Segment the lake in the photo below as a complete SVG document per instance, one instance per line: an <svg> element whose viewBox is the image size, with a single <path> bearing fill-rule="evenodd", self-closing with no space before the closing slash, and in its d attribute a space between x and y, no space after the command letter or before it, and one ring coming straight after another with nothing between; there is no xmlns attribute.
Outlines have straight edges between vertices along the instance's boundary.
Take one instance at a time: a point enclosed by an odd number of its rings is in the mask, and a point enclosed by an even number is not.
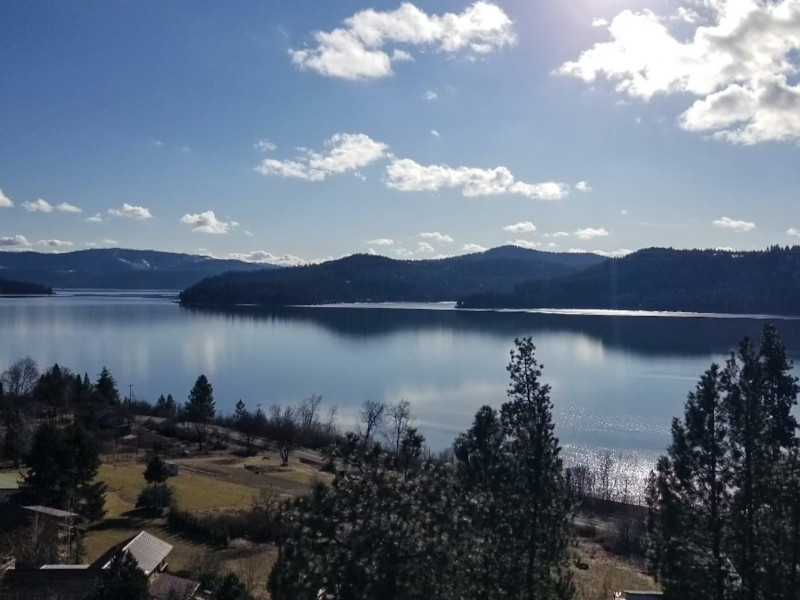
<svg viewBox="0 0 800 600"><path fill-rule="evenodd" d="M230 310L183 308L168 294L61 293L53 298L0 298L0 371L18 358L30 354L42 367L57 363L94 378L103 366L108 366L125 396L132 384L134 398L153 401L163 392L183 402L198 375L205 372L214 387L218 411L230 412L238 399L251 407L296 402L314 393L323 395L323 410L336 403L340 425L351 426L363 400L410 401L419 427L435 450L446 448L469 425L476 410L485 403L497 407L506 399L508 355L516 336L532 336L554 404L557 433L571 459L591 460L606 448L622 455L641 474L668 444L670 419L681 414L686 396L712 361L722 362L745 334L757 337L767 318L622 314L586 314L567 311L547 313L456 311L449 304L369 307L314 307L271 310L249 306ZM794 362L800 360L800 320L774 319Z"/></svg>

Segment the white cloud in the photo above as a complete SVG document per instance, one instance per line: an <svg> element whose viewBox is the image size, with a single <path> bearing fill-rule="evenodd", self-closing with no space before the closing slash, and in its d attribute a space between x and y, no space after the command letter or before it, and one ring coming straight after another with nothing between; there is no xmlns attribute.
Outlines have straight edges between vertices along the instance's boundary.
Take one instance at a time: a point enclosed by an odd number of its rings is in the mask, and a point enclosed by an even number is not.
<svg viewBox="0 0 800 600"><path fill-rule="evenodd" d="M108 238L106 238L102 240L102 244L110 246L118 245L119 243L117 240Z"/></svg>
<svg viewBox="0 0 800 600"><path fill-rule="evenodd" d="M322 154L306 149L300 149L304 153L295 160L284 160L266 159L254 169L264 176L273 175L303 179L309 181L322 181L331 174L353 171L370 164L384 157L389 149L385 143L375 141L365 134L356 134L340 133L333 136L325 142L326 153Z"/></svg>
<svg viewBox="0 0 800 600"><path fill-rule="evenodd" d="M558 232L550 233L546 233L542 235L547 238L569 237L570 233L562 231L556 231Z"/></svg>
<svg viewBox="0 0 800 600"><path fill-rule="evenodd" d="M607 19L603 18L594 18L592 22L592 26L595 27L601 27L609 25L609 21Z"/></svg>
<svg viewBox="0 0 800 600"><path fill-rule="evenodd" d="M786 234L791 236L800 237L800 229L795 228L791 228L786 231Z"/></svg>
<svg viewBox="0 0 800 600"><path fill-rule="evenodd" d="M405 51L399 49L395 49L392 55L391 60L393 62L414 62L415 60L413 56L409 53Z"/></svg>
<svg viewBox="0 0 800 600"><path fill-rule="evenodd" d="M558 244L554 242L548 242L547 245L548 248L557 248L558 246Z"/></svg>
<svg viewBox="0 0 800 600"><path fill-rule="evenodd" d="M153 139L152 144L157 147L161 147L165 144L160 140L154 140Z"/></svg>
<svg viewBox="0 0 800 600"><path fill-rule="evenodd" d="M622 248L616 250L610 251L595 250L591 251L591 253L606 257L613 258L619 258L631 254L633 250Z"/></svg>
<svg viewBox="0 0 800 600"><path fill-rule="evenodd" d="M103 221L103 219L101 213L96 213L91 217L89 217L85 220L88 222L95 223L99 223Z"/></svg>
<svg viewBox="0 0 800 600"><path fill-rule="evenodd" d="M459 14L428 15L407 1L394 11L363 10L346 19L343 27L327 32L319 31L314 34L316 47L289 50L291 59L297 67L315 71L325 76L356 80L380 78L392 75L392 58L397 56L396 51L391 57L384 48L388 45L403 44L421 46L448 53L469 49L476 53L487 53L515 42L513 23L501 8L492 3L481 0L471 5Z"/></svg>
<svg viewBox="0 0 800 600"><path fill-rule="evenodd" d="M9 208L14 206L14 203L3 193L1 189L0 190L0 208Z"/></svg>
<svg viewBox="0 0 800 600"><path fill-rule="evenodd" d="M455 240L448 234L443 234L437 231L433 232L425 232L418 234L423 238L432 240L437 243L451 243Z"/></svg>
<svg viewBox="0 0 800 600"><path fill-rule="evenodd" d="M431 135L438 138L441 137L439 132L437 130L433 129L431 130L430 131Z"/></svg>
<svg viewBox="0 0 800 600"><path fill-rule="evenodd" d="M192 231L197 233L216 234L226 234L234 227L238 225L235 221L225 222L218 220L213 210L209 210L201 213L187 214L180 218L179 222L193 227Z"/></svg>
<svg viewBox="0 0 800 600"><path fill-rule="evenodd" d="M629 212L625 209L622 209L620 212L620 213L622 216L626 216L628 213Z"/></svg>
<svg viewBox="0 0 800 600"><path fill-rule="evenodd" d="M597 237L604 237L609 235L609 232L603 228L592 228L587 228L579 229L574 232L574 235L580 239L585 240L593 239Z"/></svg>
<svg viewBox="0 0 800 600"><path fill-rule="evenodd" d="M254 149L264 152L268 152L273 151L277 149L277 145L272 142L268 139L265 138L260 140L253 145Z"/></svg>
<svg viewBox="0 0 800 600"><path fill-rule="evenodd" d="M31 243L27 239L25 236L19 234L9 237L0 237L0 247L20 248L25 247L30 247Z"/></svg>
<svg viewBox="0 0 800 600"><path fill-rule="evenodd" d="M253 235L252 231L246 230L243 232L245 236L247 236L252 237Z"/></svg>
<svg viewBox="0 0 800 600"><path fill-rule="evenodd" d="M28 201L23 202L22 206L26 211L31 212L36 212L49 213L53 211L53 207L46 201L42 199L39 199L34 202Z"/></svg>
<svg viewBox="0 0 800 600"><path fill-rule="evenodd" d="M508 241L505 243L527 249L535 249L541 247L541 242L532 242L527 240L517 239L518 240Z"/></svg>
<svg viewBox="0 0 800 600"><path fill-rule="evenodd" d="M410 159L395 159L391 161L386 170L386 186L401 191L437 191L443 188L462 188L462 195L469 197L508 194L518 194L530 198L544 200L554 200L563 198L568 195L568 185L552 182L529 184L517 181L507 167L499 167L492 169L485 169L464 167L452 168L445 165L433 165L423 166Z"/></svg>
<svg viewBox="0 0 800 600"><path fill-rule="evenodd" d="M148 208L140 206L134 206L127 203L124 203L120 209L109 209L107 213L114 217L127 218L137 220L144 220L152 218L152 214Z"/></svg>
<svg viewBox="0 0 800 600"><path fill-rule="evenodd" d="M584 181L580 181L575 185L575 189L581 192L587 193L592 192L592 189L588 182Z"/></svg>
<svg viewBox="0 0 800 600"><path fill-rule="evenodd" d="M62 202L55 207L55 210L66 213L79 214L83 212L82 209L74 205L64 202Z"/></svg>
<svg viewBox="0 0 800 600"><path fill-rule="evenodd" d="M307 261L297 256L289 254L279 255L275 255L269 252L259 250L247 253L228 253L223 258L233 260L237 260L257 264L270 264L284 266L300 266L308 264L313 261Z"/></svg>
<svg viewBox="0 0 800 600"><path fill-rule="evenodd" d="M364 242L367 244L373 246L389 246L394 245L394 240L386 238L377 238L379 239L368 240Z"/></svg>
<svg viewBox="0 0 800 600"><path fill-rule="evenodd" d="M462 250L464 252L471 253L475 253L482 252L486 251L486 248L477 244L471 243L463 245Z"/></svg>
<svg viewBox="0 0 800 600"><path fill-rule="evenodd" d="M536 227L533 223L529 222L519 222L515 224L503 227L504 231L515 233L532 233L537 231Z"/></svg>
<svg viewBox="0 0 800 600"><path fill-rule="evenodd" d="M435 251L434 246L427 242L419 241L417 244L417 252L424 253L431 253Z"/></svg>
<svg viewBox="0 0 800 600"><path fill-rule="evenodd" d="M95 242L87 242L83 245L85 245L85 247L92 249L98 248L99 246L99 244Z"/></svg>
<svg viewBox="0 0 800 600"><path fill-rule="evenodd" d="M413 256L413 252L402 247L392 249L392 252L396 254L398 257L403 258L407 258Z"/></svg>
<svg viewBox="0 0 800 600"><path fill-rule="evenodd" d="M48 240L40 240L36 242L36 245L56 248L69 247L73 246L74 244L73 242L56 239L52 239Z"/></svg>
<svg viewBox="0 0 800 600"><path fill-rule="evenodd" d="M756 228L755 223L751 222L733 220L727 217L723 217L711 223L715 226L721 228L731 229L737 232L747 232Z"/></svg>
<svg viewBox="0 0 800 600"><path fill-rule="evenodd" d="M800 85L796 80L800 42L800 0L778 0L767 2L751 0L705 0L701 13L688 9L680 12L677 19L666 18L647 10L637 12L626 10L618 14L608 27L612 41L598 43L582 53L578 59L563 64L559 71L591 83L602 76L614 82L619 93L647 101L657 94L694 96L694 102L679 116L678 123L686 131L711 132L713 138L740 144L754 144L766 141L800 141ZM676 23L677 32L670 31L671 23ZM686 35L687 26L694 31Z"/></svg>
<svg viewBox="0 0 800 600"><path fill-rule="evenodd" d="M438 95L435 91L429 90L425 92L424 97L426 100L430 101L438 99Z"/></svg>
<svg viewBox="0 0 800 600"><path fill-rule="evenodd" d="M191 148L187 146L183 146L179 149L184 153L189 153L191 152Z"/></svg>

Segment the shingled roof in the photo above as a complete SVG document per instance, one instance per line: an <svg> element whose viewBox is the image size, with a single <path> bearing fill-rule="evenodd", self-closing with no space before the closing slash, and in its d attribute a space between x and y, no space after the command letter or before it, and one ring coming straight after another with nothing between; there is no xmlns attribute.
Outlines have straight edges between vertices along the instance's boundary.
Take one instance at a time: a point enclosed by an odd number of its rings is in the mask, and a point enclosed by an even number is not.
<svg viewBox="0 0 800 600"><path fill-rule="evenodd" d="M150 584L149 589L149 593L152 599L157 600L168 600L172 598L177 598L184 599L191 598L197 591L200 586L199 582L164 573L157 576Z"/></svg>

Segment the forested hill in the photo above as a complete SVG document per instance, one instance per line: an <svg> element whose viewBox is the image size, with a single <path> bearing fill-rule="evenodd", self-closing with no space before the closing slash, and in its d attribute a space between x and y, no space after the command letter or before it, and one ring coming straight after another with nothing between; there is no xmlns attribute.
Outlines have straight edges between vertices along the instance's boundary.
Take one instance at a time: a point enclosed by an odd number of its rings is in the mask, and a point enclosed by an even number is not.
<svg viewBox="0 0 800 600"><path fill-rule="evenodd" d="M11 295L48 295L52 294L52 289L45 286L33 283L16 281L0 278L0 296Z"/></svg>
<svg viewBox="0 0 800 600"><path fill-rule="evenodd" d="M58 254L31 252L0 252L0 277L28 281L58 288L173 289L182 289L207 277L234 270L276 269L271 265L257 265L234 260L222 260L201 256L165 252L122 249L93 249Z"/></svg>
<svg viewBox="0 0 800 600"><path fill-rule="evenodd" d="M319 264L258 273L231 273L205 280L185 290L181 295L182 302L188 304L239 304L284 305L356 302L424 302L455 300L471 293L495 291L510 292L516 284L536 278L548 279L566 276L606 259L592 254L551 253L506 246L479 253L441 259L412 261L360 254Z"/></svg>
<svg viewBox="0 0 800 600"><path fill-rule="evenodd" d="M459 308L576 308L678 311L800 315L800 245L790 248L773 247L766 251L750 252L734 252L711 250L679 250L655 248L641 250L623 258L612 259L558 281L531 281L518 285L513 292L468 295L459 301Z"/></svg>

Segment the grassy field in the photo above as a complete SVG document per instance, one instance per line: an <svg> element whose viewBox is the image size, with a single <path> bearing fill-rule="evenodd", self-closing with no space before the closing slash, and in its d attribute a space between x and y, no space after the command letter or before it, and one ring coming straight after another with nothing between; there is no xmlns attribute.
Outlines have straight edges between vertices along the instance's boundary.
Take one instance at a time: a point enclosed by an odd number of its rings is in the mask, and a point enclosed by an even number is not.
<svg viewBox="0 0 800 600"><path fill-rule="evenodd" d="M199 561L214 561L222 572L235 572L244 581L251 582L258 597L266 597L265 584L277 554L275 547L243 544L224 549L213 548L176 534L167 527L165 519L142 518L134 511L136 498L145 485L143 475L145 464L138 462L120 462L101 466L97 479L107 483L106 508L107 514L102 521L91 526L84 540L87 552L85 561L93 562L111 547L145 530L174 546L168 558L170 571L179 572ZM195 512L216 511L250 506L255 495L262 489L272 488L275 483L286 482L280 489L285 496L289 490L306 490L313 469L301 464L284 469L270 464L264 477L244 468L245 460L232 457L209 456L187 460L180 468L179 474L169 479L168 484L174 488L180 508ZM266 462L262 459L258 466L264 467Z"/></svg>

